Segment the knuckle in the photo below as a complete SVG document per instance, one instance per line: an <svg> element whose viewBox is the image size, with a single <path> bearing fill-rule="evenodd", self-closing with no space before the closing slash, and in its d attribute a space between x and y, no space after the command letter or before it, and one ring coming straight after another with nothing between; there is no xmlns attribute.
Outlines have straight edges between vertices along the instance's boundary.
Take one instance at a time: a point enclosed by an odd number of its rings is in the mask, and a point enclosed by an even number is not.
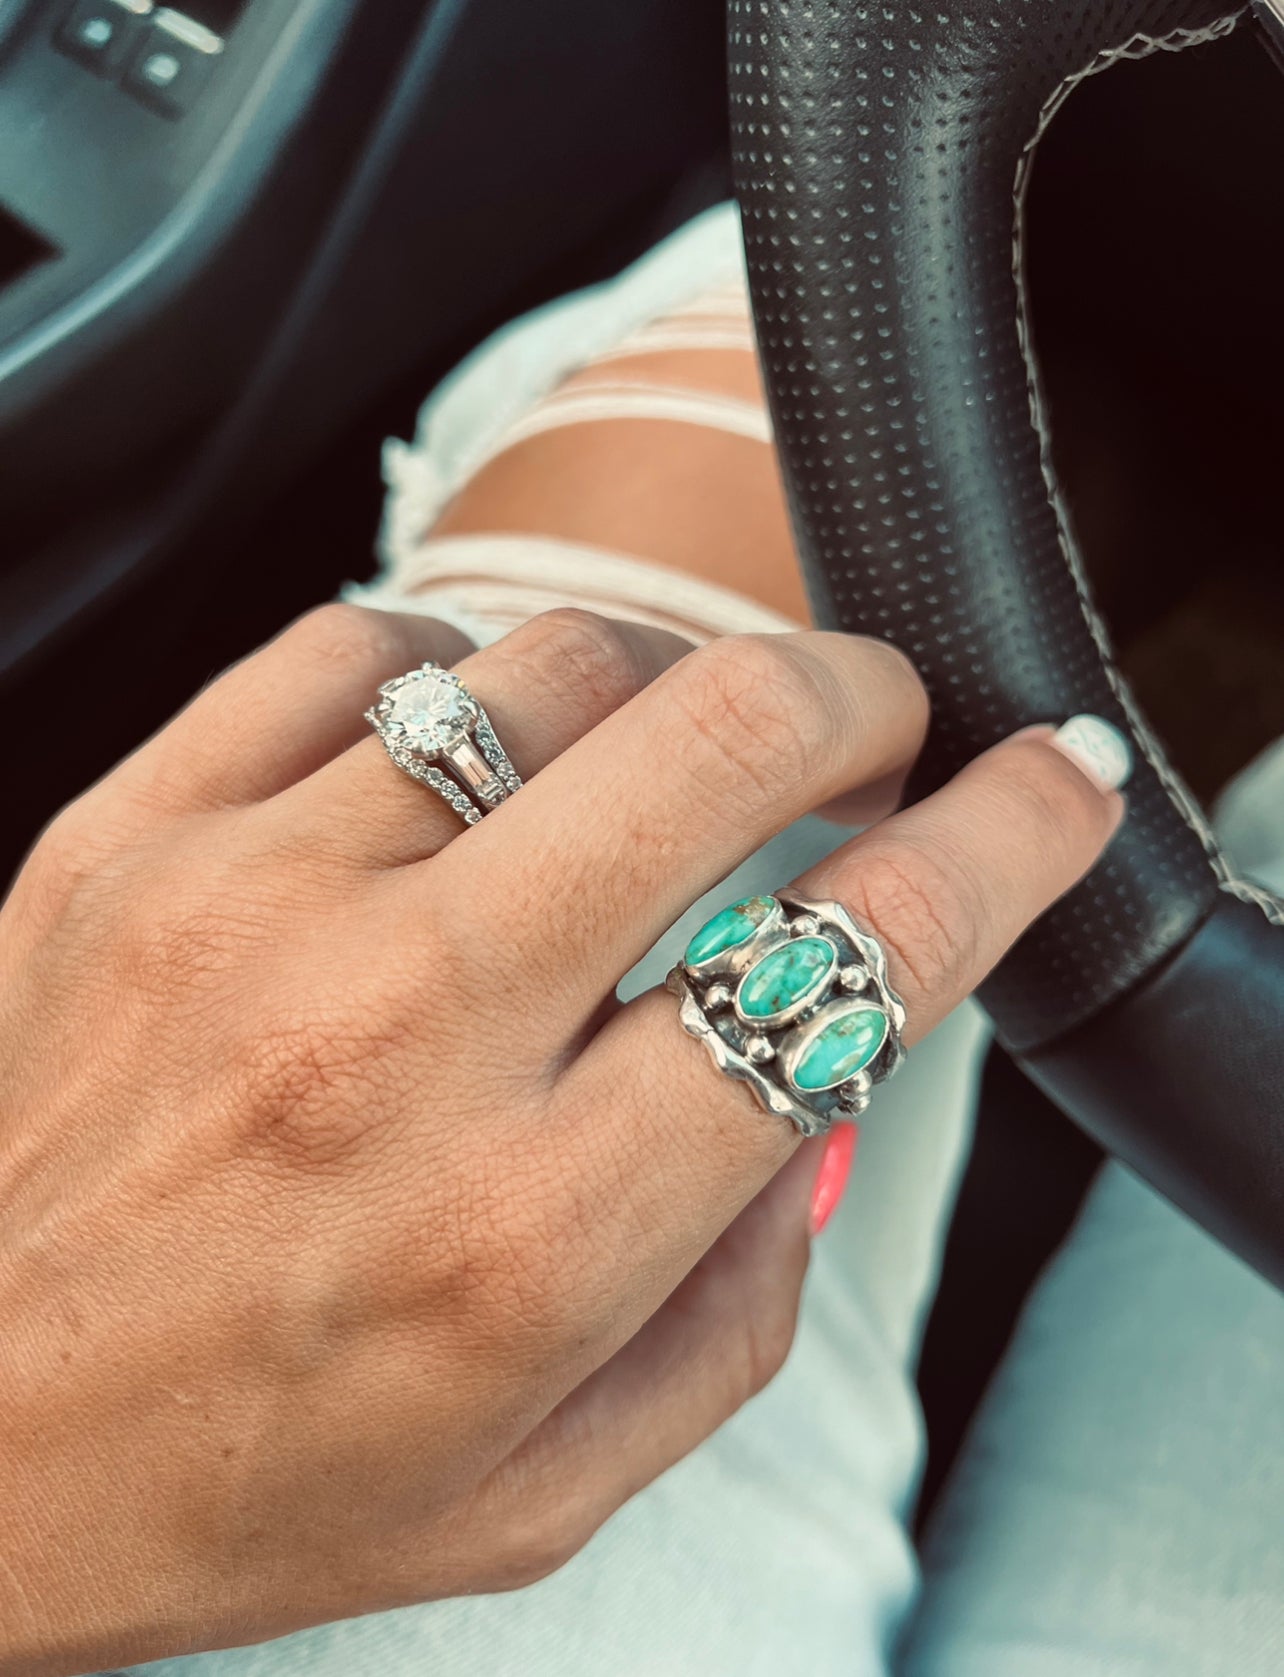
<svg viewBox="0 0 1284 1677"><path fill-rule="evenodd" d="M765 1388L784 1367L794 1342L797 1320L796 1311L789 1300L778 1298L748 1313L743 1333L741 1375L742 1401L747 1401Z"/></svg>
<svg viewBox="0 0 1284 1677"><path fill-rule="evenodd" d="M555 1367L594 1330L598 1307L585 1277L592 1260L591 1244L579 1236L583 1215L570 1208L562 1183L566 1165L534 1150L519 1158L512 1149L473 1149L461 1161L455 1148L434 1148L433 1180L418 1195L418 1206L432 1205L431 1225L416 1220L416 1260L402 1267L414 1294L406 1303L413 1315L430 1299L434 1332L450 1324L466 1335L473 1355L510 1376L517 1369L527 1377ZM511 1110L538 1125L540 1111L526 1090L513 1088ZM377 1119L385 1131L395 1135L398 1128L391 1113ZM285 1094L294 1103L298 1092L287 1083ZM455 1111L455 1117L466 1122L470 1113Z"/></svg>
<svg viewBox="0 0 1284 1677"><path fill-rule="evenodd" d="M51 909L57 910L59 905L75 896L95 874L101 855L101 842L92 823L85 815L82 803L78 800L59 813L44 829L25 864L23 877L28 889L35 889Z"/></svg>
<svg viewBox="0 0 1284 1677"><path fill-rule="evenodd" d="M779 1374L787 1360L795 1338L800 1292L808 1261L806 1245L801 1243L795 1253L778 1253L769 1270L757 1263L744 1277L733 1300L719 1299L716 1310L721 1321L716 1398L719 1421L727 1419L766 1387Z"/></svg>
<svg viewBox="0 0 1284 1677"><path fill-rule="evenodd" d="M112 817L101 790L88 793L65 808L46 826L20 872L9 905L14 914L39 927L51 927L92 910L102 896L110 895L112 882L129 870L129 841Z"/></svg>
<svg viewBox="0 0 1284 1677"><path fill-rule="evenodd" d="M594 1332L591 1290L583 1284L584 1245L574 1224L583 1221L572 1209L568 1220L560 1215L565 1196L540 1183L518 1197L511 1184L488 1193L480 1209L476 1200L460 1240L465 1259L461 1269L475 1280L478 1313L495 1344L526 1365L542 1366L563 1356L568 1348Z"/></svg>
<svg viewBox="0 0 1284 1677"><path fill-rule="evenodd" d="M61 810L46 827L38 840L32 858L51 871L73 878L87 878L101 870L108 859L123 852L128 846L123 810L114 811L105 787L88 791ZM112 820L115 812L121 819Z"/></svg>
<svg viewBox="0 0 1284 1677"><path fill-rule="evenodd" d="M885 946L898 979L904 972L919 995L952 994L967 977L976 943L976 910L971 896L957 872L934 853L901 838L895 848L872 843L861 854L850 885L845 882L844 895Z"/></svg>
<svg viewBox="0 0 1284 1677"><path fill-rule="evenodd" d="M386 613L340 601L331 601L308 612L286 630L283 640L287 650L308 663L330 669L370 670L378 677L406 656L396 622Z"/></svg>
<svg viewBox="0 0 1284 1677"><path fill-rule="evenodd" d="M582 1550L602 1523L605 1511L592 1505L591 1500L577 1485L575 1475L558 1475L556 1480L520 1497L505 1510L505 1541L501 1553L496 1558L494 1587L504 1591L530 1587L560 1570Z"/></svg>
<svg viewBox="0 0 1284 1677"><path fill-rule="evenodd" d="M122 981L133 993L156 999L166 1006L218 976L243 965L272 936L260 901L219 889L215 883L193 880L185 866L177 863L149 870L146 879L137 879L114 932L114 950Z"/></svg>
<svg viewBox="0 0 1284 1677"><path fill-rule="evenodd" d="M580 709L587 708L595 715L606 716L639 693L646 679L637 650L623 626L595 613L577 607L562 607L543 613L512 633L505 647L506 653L531 669L543 687L563 691Z"/></svg>
<svg viewBox="0 0 1284 1677"><path fill-rule="evenodd" d="M763 634L728 637L707 644L679 665L669 690L687 728L695 731L712 750L715 762L724 765L726 785L717 789L726 794L745 784L766 797L811 779L822 768L830 740L827 709L816 672L785 636ZM708 776L710 764L704 760L698 765L702 779Z"/></svg>
<svg viewBox="0 0 1284 1677"><path fill-rule="evenodd" d="M329 1011L316 1005L291 1012L281 1010L263 1020L237 1053L238 1087L233 1101L237 1125L253 1149L266 1149L294 1173L327 1173L344 1167L367 1146L372 1132L386 1129L399 1080L388 1075L388 1062L404 1045L402 1028L372 1018L373 1011L339 1007Z"/></svg>

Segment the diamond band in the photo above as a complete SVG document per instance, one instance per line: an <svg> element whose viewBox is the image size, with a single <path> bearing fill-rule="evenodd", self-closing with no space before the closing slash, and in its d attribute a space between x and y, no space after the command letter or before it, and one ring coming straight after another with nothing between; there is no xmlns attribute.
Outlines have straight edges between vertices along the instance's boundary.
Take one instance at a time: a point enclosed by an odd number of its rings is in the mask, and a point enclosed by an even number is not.
<svg viewBox="0 0 1284 1677"><path fill-rule="evenodd" d="M380 686L378 703L366 714L393 762L404 772L434 790L467 824L473 824L522 786L521 778L503 749L483 708L458 676L429 661L417 669Z"/></svg>
<svg viewBox="0 0 1284 1677"><path fill-rule="evenodd" d="M667 982L680 999L680 1021L688 1033L703 1041L721 1071L748 1084L762 1106L789 1118L804 1136L824 1133L836 1119L856 1117L867 1108L873 1086L889 1077L903 1060L904 1006L888 982L885 956L879 941L861 930L841 904L784 893L754 897L730 905L697 931Z"/></svg>

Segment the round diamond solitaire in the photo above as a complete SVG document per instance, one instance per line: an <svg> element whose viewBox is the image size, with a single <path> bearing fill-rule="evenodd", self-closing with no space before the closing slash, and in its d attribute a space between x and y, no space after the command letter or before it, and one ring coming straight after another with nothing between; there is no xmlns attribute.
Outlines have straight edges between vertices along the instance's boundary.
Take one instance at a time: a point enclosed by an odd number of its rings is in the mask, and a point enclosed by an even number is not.
<svg viewBox="0 0 1284 1677"><path fill-rule="evenodd" d="M411 675L387 697L386 722L399 725L406 743L425 752L440 753L459 743L478 720L479 708L465 690L443 671L424 671Z"/></svg>
<svg viewBox="0 0 1284 1677"><path fill-rule="evenodd" d="M523 785L482 707L458 676L430 662L379 687L377 703L366 714L394 764L406 774L432 789L470 826Z"/></svg>

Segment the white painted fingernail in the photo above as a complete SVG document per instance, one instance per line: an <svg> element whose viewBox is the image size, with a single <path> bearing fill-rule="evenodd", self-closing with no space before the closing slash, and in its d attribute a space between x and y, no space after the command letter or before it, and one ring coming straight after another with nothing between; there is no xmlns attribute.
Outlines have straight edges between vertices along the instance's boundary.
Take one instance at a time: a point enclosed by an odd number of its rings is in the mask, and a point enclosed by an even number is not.
<svg viewBox="0 0 1284 1677"><path fill-rule="evenodd" d="M1058 728L1049 742L1078 766L1104 791L1113 791L1125 785L1132 771L1132 752L1123 734L1115 727L1100 717L1086 714L1072 717Z"/></svg>

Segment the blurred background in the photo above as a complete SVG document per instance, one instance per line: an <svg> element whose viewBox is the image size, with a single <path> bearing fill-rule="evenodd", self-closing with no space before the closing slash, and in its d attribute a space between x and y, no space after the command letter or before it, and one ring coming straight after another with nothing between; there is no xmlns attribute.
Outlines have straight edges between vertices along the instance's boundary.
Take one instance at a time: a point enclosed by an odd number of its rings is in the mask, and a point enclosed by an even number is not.
<svg viewBox="0 0 1284 1677"><path fill-rule="evenodd" d="M383 437L409 434L426 390L493 327L541 300L611 273L697 210L729 194L721 7L712 0L378 0L194 0L177 10L138 0L0 0L0 878L8 878L48 815L130 749L225 664L371 566ZM1233 771L1284 730L1284 566L1280 558L1284 217L1274 166L1284 151L1284 86L1251 29L1196 50L1120 66L1078 88L1040 148L1030 195L1028 253L1035 339L1050 397L1056 462L1124 668L1197 793L1210 802ZM979 1131L920 1372L931 1442L924 1508L929 1506L1037 1269L1064 1234L1099 1158L997 1050L988 1062Z"/></svg>

